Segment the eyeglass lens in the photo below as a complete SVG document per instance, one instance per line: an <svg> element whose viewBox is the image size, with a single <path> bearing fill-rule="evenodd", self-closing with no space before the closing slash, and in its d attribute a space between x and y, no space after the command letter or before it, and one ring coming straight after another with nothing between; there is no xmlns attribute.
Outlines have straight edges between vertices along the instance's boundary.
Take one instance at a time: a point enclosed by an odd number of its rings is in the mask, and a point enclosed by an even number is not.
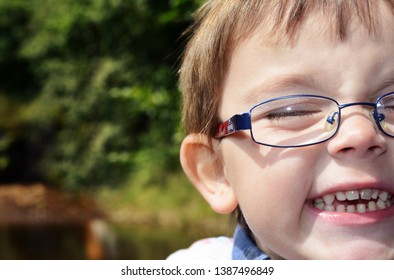
<svg viewBox="0 0 394 280"><path fill-rule="evenodd" d="M251 118L251 131L254 141L261 144L276 146L280 147L285 146L304 146L319 143L330 139L337 132L340 121L340 110L337 102L328 98L317 96L290 96L261 103L250 110ZM388 94L378 100L375 113L378 117L378 126L385 133L391 136L394 136L394 94Z"/></svg>
<svg viewBox="0 0 394 280"><path fill-rule="evenodd" d="M384 132L390 136L394 136L394 93L386 95L382 98L381 98L377 104L377 112L379 115L379 123L381 128Z"/></svg>

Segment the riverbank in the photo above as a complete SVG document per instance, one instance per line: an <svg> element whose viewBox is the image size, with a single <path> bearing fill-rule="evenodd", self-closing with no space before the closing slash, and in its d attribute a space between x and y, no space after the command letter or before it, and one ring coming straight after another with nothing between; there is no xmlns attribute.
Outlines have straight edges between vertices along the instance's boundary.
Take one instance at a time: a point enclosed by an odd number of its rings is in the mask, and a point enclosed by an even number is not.
<svg viewBox="0 0 394 280"><path fill-rule="evenodd" d="M0 244L3 249L0 255L0 259L93 259L98 258L121 259L163 259L173 252L189 246L196 240L212 236L231 235L234 227L229 216L219 215L213 211L200 195L182 175L174 175L161 185L145 184L136 181L121 188L99 188L85 192L75 193L38 184L26 185L17 184L0 186L0 205L3 209L0 221ZM93 244L97 250L104 250L99 257L87 253ZM41 251L34 250L38 245L42 247Z"/></svg>
<svg viewBox="0 0 394 280"><path fill-rule="evenodd" d="M147 228L167 227L192 231L196 230L211 235L231 234L233 225L230 217L215 213L190 183L181 176L174 176L169 182L163 186L148 186L140 187L137 185L132 185L126 186L120 189L107 188L103 188L94 193L95 199L100 207L107 214L110 221L116 224L135 226L143 226Z"/></svg>
<svg viewBox="0 0 394 280"><path fill-rule="evenodd" d="M94 193L96 201L102 210L106 213L117 238L118 258L123 259L164 259L172 252L189 246L196 240L208 237L225 235L231 236L234 228L234 224L229 216L220 215L214 212L197 191L181 176L170 179L171 183L159 186L137 187L141 185L132 184L120 189L104 188Z"/></svg>

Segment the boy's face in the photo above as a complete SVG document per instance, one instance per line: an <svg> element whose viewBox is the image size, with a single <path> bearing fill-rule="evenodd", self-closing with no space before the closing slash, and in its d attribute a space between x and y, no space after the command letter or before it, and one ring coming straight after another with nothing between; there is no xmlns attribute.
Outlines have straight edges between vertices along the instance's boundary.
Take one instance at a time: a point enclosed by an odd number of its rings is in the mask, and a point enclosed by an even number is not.
<svg viewBox="0 0 394 280"><path fill-rule="evenodd" d="M394 139L383 135L369 117L370 107L354 106L342 110L341 126L336 136L328 142L307 147L286 149L263 146L253 142L248 132L241 132L223 139L220 146L226 180L232 189L258 245L271 256L289 259L394 259L394 206L383 210L364 213L345 213L320 210L312 205L312 201L329 194L367 189L385 191L394 195ZM276 47L264 43L256 30L256 35L241 44L233 54L225 84L219 115L224 120L235 114L246 112L255 104L273 97L298 94L312 94L326 96L337 100L340 104L361 101L373 102L381 95L394 91L394 19L391 13L384 9L380 18L377 35L371 35L357 22L351 24L348 36L343 42L332 38L317 18L309 19L301 31L299 39L293 47L284 44Z"/></svg>

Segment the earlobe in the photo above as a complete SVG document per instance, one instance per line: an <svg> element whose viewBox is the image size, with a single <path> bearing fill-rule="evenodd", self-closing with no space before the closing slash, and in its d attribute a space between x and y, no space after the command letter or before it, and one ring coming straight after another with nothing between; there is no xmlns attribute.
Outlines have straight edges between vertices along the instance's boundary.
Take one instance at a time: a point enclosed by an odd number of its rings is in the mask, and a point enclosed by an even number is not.
<svg viewBox="0 0 394 280"><path fill-rule="evenodd" d="M201 134L191 134L184 139L181 146L180 156L181 164L187 176L201 194L216 212L223 214L231 213L238 205L234 192L226 177L220 157L218 157L217 152L213 146L216 140L211 144L208 136Z"/></svg>

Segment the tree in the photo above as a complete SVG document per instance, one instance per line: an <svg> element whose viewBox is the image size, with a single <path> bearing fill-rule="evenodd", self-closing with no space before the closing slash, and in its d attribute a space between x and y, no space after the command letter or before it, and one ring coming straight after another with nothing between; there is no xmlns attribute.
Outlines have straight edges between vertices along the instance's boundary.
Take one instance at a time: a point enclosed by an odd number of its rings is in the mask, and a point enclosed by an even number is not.
<svg viewBox="0 0 394 280"><path fill-rule="evenodd" d="M180 35L190 23L191 14L201 2L196 0L170 0L166 1L138 0L87 0L83 1L29 0L6 1L0 0L0 125L0 174L3 180L37 180L71 189L78 189L104 185L117 186L141 170L150 174L152 180L161 180L166 173L178 170L178 150L181 137L179 109L180 95L177 89L176 64L183 45Z"/></svg>

